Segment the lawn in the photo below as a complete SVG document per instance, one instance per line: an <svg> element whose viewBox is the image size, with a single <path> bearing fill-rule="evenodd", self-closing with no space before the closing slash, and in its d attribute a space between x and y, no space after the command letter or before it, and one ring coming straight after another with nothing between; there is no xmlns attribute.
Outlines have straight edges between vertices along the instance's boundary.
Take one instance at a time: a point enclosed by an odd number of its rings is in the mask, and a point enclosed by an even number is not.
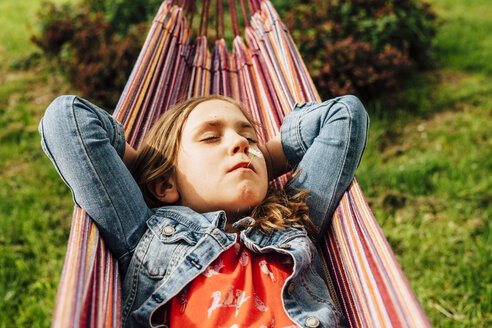
<svg viewBox="0 0 492 328"><path fill-rule="evenodd" d="M491 234L492 200L492 65L492 21L486 18L492 13L492 3L485 1L466 1L432 0L440 22L440 29L435 42L439 49L438 69L419 76L404 93L401 104L392 108L392 112L372 120L368 150L357 175L366 196L394 251L401 266L432 324L437 327L490 327L492 323L492 238ZM372 112L380 112L381 108L375 104Z"/></svg>
<svg viewBox="0 0 492 328"><path fill-rule="evenodd" d="M492 64L492 19L492 3L488 0L431 0L441 25L435 42L439 49L436 70L424 73L408 83L399 101L390 106L381 102L368 104L371 120L369 145L357 175L366 197L392 247L403 270L432 324L436 327L492 327L492 238L491 234L492 198ZM29 43L30 27L42 0L11 1L5 0L0 3L0 20L3 24L0 34L0 327L49 327L68 237L72 207L71 195L40 149L37 125L44 109L55 96L65 93L76 93L49 64L33 55L35 47Z"/></svg>
<svg viewBox="0 0 492 328"><path fill-rule="evenodd" d="M47 103L59 92L69 92L69 88L57 74L42 64L26 70L14 69L19 66L26 67L35 63L35 57L29 55L35 48L29 41L29 25L34 19L36 10L41 5L41 1L29 1L1 1L0 6L0 17L3 27L0 31L0 289L0 327L49 327L69 232L72 203L70 193L59 179L44 155L40 150L37 124Z"/></svg>

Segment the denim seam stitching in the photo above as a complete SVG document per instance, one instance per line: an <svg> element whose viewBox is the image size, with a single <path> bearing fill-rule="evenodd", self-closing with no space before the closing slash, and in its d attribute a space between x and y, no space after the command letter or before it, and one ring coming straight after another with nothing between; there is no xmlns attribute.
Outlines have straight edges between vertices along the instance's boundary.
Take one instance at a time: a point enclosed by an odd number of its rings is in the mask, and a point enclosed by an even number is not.
<svg viewBox="0 0 492 328"><path fill-rule="evenodd" d="M305 289L310 296L315 299L319 302L324 304L331 305L331 303L329 299L324 299L314 294L310 288L309 288L305 278L305 273L299 276L299 280L301 284Z"/></svg>
<svg viewBox="0 0 492 328"><path fill-rule="evenodd" d="M44 148L48 154L48 156L54 165L58 173L67 186L71 189L73 195L73 199L76 204L75 196L71 187L59 168L58 164L54 159L53 155L47 143L45 136L44 119L42 119L41 122L41 130L42 138L41 142L42 148Z"/></svg>
<svg viewBox="0 0 492 328"><path fill-rule="evenodd" d="M147 249L151 239L148 232L144 236L142 245L139 244L138 248L136 251L136 261L138 265L134 268L132 276L132 287L131 287L127 302L125 302L125 307L123 311L122 310L123 322L127 320L136 297L138 284L138 275L140 270L143 265L143 261L139 258L144 257L137 253L144 253L142 249Z"/></svg>
<svg viewBox="0 0 492 328"><path fill-rule="evenodd" d="M167 270L165 270L164 274L152 274L147 266L143 265L144 270L147 272L148 276L149 277L153 279L161 279L161 280L166 278L166 276L169 276L172 270L168 270L174 268L175 264L179 262L178 260L183 252L183 250L184 250L186 254L186 250L189 246L182 244L180 244L175 247L174 247L168 263L167 266Z"/></svg>
<svg viewBox="0 0 492 328"><path fill-rule="evenodd" d="M190 234L194 232L198 234L204 234L200 232L192 229L186 231L180 232L179 232L174 236L178 236L177 237L169 238L169 240L163 239L161 238L163 235L157 224L155 224L147 222L147 229L151 231L158 239L161 243L168 244L172 244L180 240L185 240L188 244L192 245L196 243L188 237L188 234ZM174 221L173 218L168 218ZM180 224L180 222L177 223Z"/></svg>
<svg viewBox="0 0 492 328"><path fill-rule="evenodd" d="M73 116L73 118L78 135L77 136L82 146L82 148L85 153L86 157L92 168L96 174L97 179L100 181L100 175L95 166L92 159L89 155L86 144L81 136L81 132L74 108L75 106L75 101L79 98L74 97L72 101L71 111ZM115 210L115 206L112 201L108 191L103 183L100 184L105 193L105 195L111 206L117 218L119 228L121 231L125 241L127 248L130 248L128 244L128 239L125 232L120 223L121 219L119 212Z"/></svg>
<svg viewBox="0 0 492 328"><path fill-rule="evenodd" d="M123 147L123 153L121 157L121 158L124 156L126 148L126 143L125 145L126 139L124 133L124 129L121 123L117 121L116 121L113 116L114 121L111 121L114 129L116 133L115 148L118 151L119 148ZM123 139L123 144L121 144Z"/></svg>
<svg viewBox="0 0 492 328"><path fill-rule="evenodd" d="M292 232L288 234L285 238L278 241L279 244L286 243L287 243L290 241L299 237L306 237L307 239L307 233L304 229L304 231Z"/></svg>
<svg viewBox="0 0 492 328"><path fill-rule="evenodd" d="M296 124L295 129L296 140L304 156L305 152L306 154L306 149L301 139L301 131L300 133L301 127L301 115L298 115ZM302 112L305 112L307 110L302 110ZM296 155L298 155L297 153Z"/></svg>
<svg viewBox="0 0 492 328"><path fill-rule="evenodd" d="M207 232L206 235L210 236L212 238L224 249L228 246L227 245L222 243L218 238L216 238L214 234L210 232ZM227 238L224 239L228 240ZM216 229L218 228L213 228Z"/></svg>
<svg viewBox="0 0 492 328"><path fill-rule="evenodd" d="M192 230L199 233L203 233L201 231L202 227L184 218L178 213L175 212L168 209L164 210L166 211L158 211L157 213L162 215L163 216L178 222L182 224Z"/></svg>
<svg viewBox="0 0 492 328"><path fill-rule="evenodd" d="M351 139L350 136L351 136L353 115L350 110L348 110L349 105L341 99L336 102L343 105L343 109L347 112L349 119L349 125L344 139L349 141L345 143L344 152L342 167L336 179L336 186L339 182L342 174L343 168L346 162L347 156L346 156ZM324 222L323 226L321 227L320 231L325 231L327 226L331 221L329 218L324 217L322 222ZM328 208L332 207L335 198L335 194L334 192L328 204ZM322 235L318 235L318 241L321 239ZM325 217L327 214L325 212ZM335 210L336 212L336 207Z"/></svg>

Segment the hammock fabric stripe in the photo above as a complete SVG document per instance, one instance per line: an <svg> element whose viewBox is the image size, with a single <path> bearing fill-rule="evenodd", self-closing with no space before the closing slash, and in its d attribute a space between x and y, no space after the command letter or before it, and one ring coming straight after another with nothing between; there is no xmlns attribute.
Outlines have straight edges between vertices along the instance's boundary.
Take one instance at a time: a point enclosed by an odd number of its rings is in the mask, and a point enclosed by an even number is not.
<svg viewBox="0 0 492 328"><path fill-rule="evenodd" d="M198 36L192 40L192 18L196 7L194 0L182 0L180 5L171 0L166 0L162 4L151 28L146 41L113 116L123 124L128 142L135 147L139 146L145 133L166 109L185 98L210 94L223 94L242 101L254 119L261 123L265 128L262 138L266 140L278 133L283 118L296 102L319 101L319 96L289 33L268 0L247 0L251 15L244 29L244 40L240 35L234 0L228 1L228 6L233 15L232 19L235 36L232 43L232 52L228 50L223 31L217 33L210 52L205 26L200 25ZM345 314L351 327L431 327L399 266L355 179L353 183L342 199L325 237L319 246L319 252L324 261L325 277L335 303ZM76 207L53 319L52 327L121 327L121 296L117 262L106 248L95 226L82 209ZM216 29L224 24L222 0L215 23ZM202 10L201 20L205 25L208 20L208 10ZM240 0L243 15L246 11L244 0Z"/></svg>

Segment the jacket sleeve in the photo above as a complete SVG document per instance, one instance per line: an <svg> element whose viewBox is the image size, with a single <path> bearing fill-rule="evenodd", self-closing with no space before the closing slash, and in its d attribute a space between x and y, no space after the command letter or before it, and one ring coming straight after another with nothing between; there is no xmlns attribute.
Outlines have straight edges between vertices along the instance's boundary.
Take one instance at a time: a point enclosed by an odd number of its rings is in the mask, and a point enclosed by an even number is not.
<svg viewBox="0 0 492 328"><path fill-rule="evenodd" d="M42 148L51 160L63 180L71 189L75 203L85 210L95 222L108 247L118 259L125 261L124 257L135 248L140 238L145 231L146 219L151 215L151 211L146 205L139 189L131 174L122 161L125 149L125 139L122 125L104 111L89 102L74 96L61 96L52 102L46 111L39 125Z"/></svg>
<svg viewBox="0 0 492 328"><path fill-rule="evenodd" d="M311 220L319 228L319 233L316 237L317 242L323 236L344 193L351 183L366 146L369 123L368 115L359 99L353 96L344 96L320 103L309 103L297 104L292 112L286 116L281 128L281 137L283 150L289 163L299 170L299 174L292 184L289 192L295 192L295 188L310 190L307 200Z"/></svg>

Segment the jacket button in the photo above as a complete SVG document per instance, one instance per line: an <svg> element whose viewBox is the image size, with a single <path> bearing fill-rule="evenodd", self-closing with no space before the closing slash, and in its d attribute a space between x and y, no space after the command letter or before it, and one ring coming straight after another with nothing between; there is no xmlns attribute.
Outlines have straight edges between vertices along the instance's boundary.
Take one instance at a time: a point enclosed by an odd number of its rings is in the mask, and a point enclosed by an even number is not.
<svg viewBox="0 0 492 328"><path fill-rule="evenodd" d="M310 328L314 328L319 327L320 323L319 319L313 316L311 316L307 318L305 322L306 326Z"/></svg>
<svg viewBox="0 0 492 328"><path fill-rule="evenodd" d="M172 236L175 232L175 228L171 226L167 226L162 229L162 231L163 235L168 237Z"/></svg>
<svg viewBox="0 0 492 328"><path fill-rule="evenodd" d="M288 287L287 291L288 295L292 295L292 294L294 290L294 284L295 283L291 282Z"/></svg>
<svg viewBox="0 0 492 328"><path fill-rule="evenodd" d="M291 247L291 245L287 243L283 244L279 244L278 247L282 249L290 249Z"/></svg>

